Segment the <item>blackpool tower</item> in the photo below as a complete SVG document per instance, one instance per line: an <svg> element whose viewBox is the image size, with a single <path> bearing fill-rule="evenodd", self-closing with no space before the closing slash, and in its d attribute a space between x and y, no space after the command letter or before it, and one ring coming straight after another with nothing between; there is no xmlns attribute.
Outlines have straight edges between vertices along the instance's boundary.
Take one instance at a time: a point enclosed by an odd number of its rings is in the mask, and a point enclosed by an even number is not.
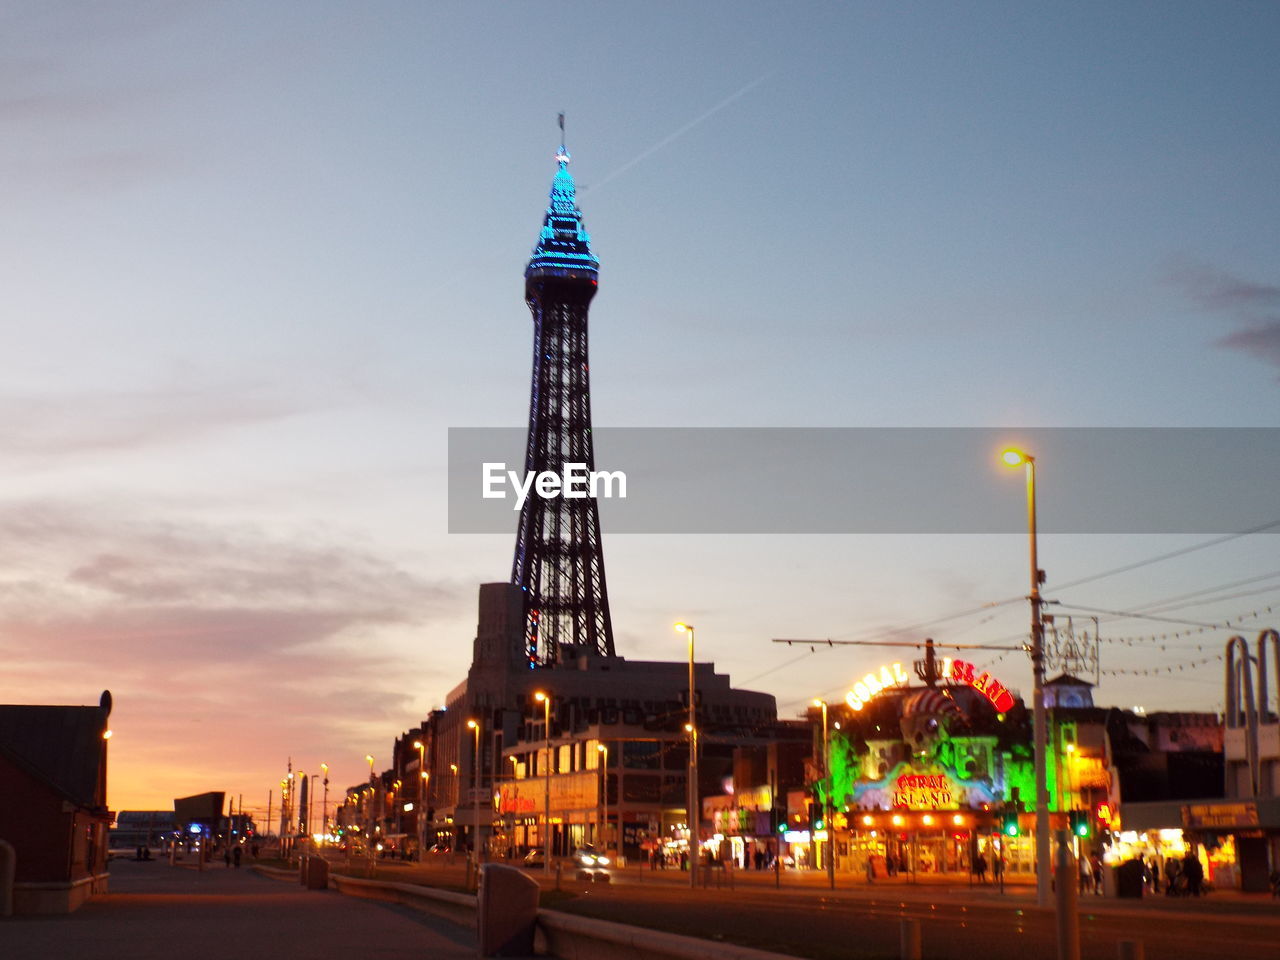
<svg viewBox="0 0 1280 960"><path fill-rule="evenodd" d="M598 285L599 262L590 249L590 239L576 203L576 190L563 140L564 114L560 118L562 140L543 226L525 273L526 301L532 313L534 336L530 414L525 465L526 476L547 471L563 476L566 464L583 464L588 472L595 470L591 424L588 357L588 310ZM569 647L611 657L615 655L605 576L597 502L592 494L581 498L542 497L532 490L521 509L511 580L524 591L526 654L530 667L555 665Z"/></svg>

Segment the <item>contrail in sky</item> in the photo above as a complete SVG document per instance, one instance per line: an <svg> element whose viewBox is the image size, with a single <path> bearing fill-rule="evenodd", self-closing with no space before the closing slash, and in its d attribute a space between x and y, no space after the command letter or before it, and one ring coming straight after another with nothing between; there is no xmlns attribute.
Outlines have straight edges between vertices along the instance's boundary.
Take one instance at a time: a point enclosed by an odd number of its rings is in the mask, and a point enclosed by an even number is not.
<svg viewBox="0 0 1280 960"><path fill-rule="evenodd" d="M582 193L589 193L621 175L634 166L665 147L710 117L746 94L774 74L777 70L772 70L751 81L712 107L608 174L600 180L584 187Z"/></svg>

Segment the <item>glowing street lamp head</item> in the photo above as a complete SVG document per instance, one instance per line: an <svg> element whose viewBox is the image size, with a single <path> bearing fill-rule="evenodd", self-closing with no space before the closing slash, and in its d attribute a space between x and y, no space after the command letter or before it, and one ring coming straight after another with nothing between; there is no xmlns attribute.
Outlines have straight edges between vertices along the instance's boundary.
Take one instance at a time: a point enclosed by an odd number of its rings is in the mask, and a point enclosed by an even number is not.
<svg viewBox="0 0 1280 960"><path fill-rule="evenodd" d="M545 692L537 691L534 695L535 700L540 703L548 700L548 696Z"/></svg>
<svg viewBox="0 0 1280 960"><path fill-rule="evenodd" d="M827 704L823 699L819 698L815 698L812 702L814 707L825 707Z"/></svg>
<svg viewBox="0 0 1280 960"><path fill-rule="evenodd" d="M478 724L476 720L470 718L467 722L467 728L473 730L478 728Z"/></svg>
<svg viewBox="0 0 1280 960"><path fill-rule="evenodd" d="M1016 467L1032 461L1034 458L1022 451L1015 448L1008 448L1001 453L1001 458L1005 464L1011 467Z"/></svg>
<svg viewBox="0 0 1280 960"><path fill-rule="evenodd" d="M374 757L371 755L366 755L365 759L368 763L372 765L374 761Z"/></svg>
<svg viewBox="0 0 1280 960"><path fill-rule="evenodd" d="M424 744L418 740L413 741L413 748L420 750L424 749Z"/></svg>
<svg viewBox="0 0 1280 960"><path fill-rule="evenodd" d="M674 629L678 631L684 633L693 631L693 627L687 623L681 622L674 623Z"/></svg>
<svg viewBox="0 0 1280 960"><path fill-rule="evenodd" d="M597 751L603 753L607 753L608 749L606 745L602 744L597 744Z"/></svg>
<svg viewBox="0 0 1280 960"><path fill-rule="evenodd" d="M329 767L327 763L321 762L320 766L323 772L327 774Z"/></svg>
<svg viewBox="0 0 1280 960"><path fill-rule="evenodd" d="M103 732L102 737L103 740L109 740L113 735L113 731L110 729L108 729Z"/></svg>

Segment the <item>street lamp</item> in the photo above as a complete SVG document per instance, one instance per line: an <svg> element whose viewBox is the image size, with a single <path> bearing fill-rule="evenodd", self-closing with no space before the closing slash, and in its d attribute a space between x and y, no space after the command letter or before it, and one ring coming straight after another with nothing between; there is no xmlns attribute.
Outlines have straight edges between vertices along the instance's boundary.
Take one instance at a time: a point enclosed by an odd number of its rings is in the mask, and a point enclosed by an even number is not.
<svg viewBox="0 0 1280 960"><path fill-rule="evenodd" d="M289 797L289 819L288 823L290 839L289 844L289 853L284 855L290 857L294 846L293 837L296 832L295 823L301 812L298 806L299 799L298 794L300 787L295 786L300 782L295 779L295 773L291 770L287 774Z"/></svg>
<svg viewBox="0 0 1280 960"><path fill-rule="evenodd" d="M539 691L534 694L535 700L544 704L544 732L546 741L544 771L544 873L549 874L551 869L551 836L550 803L551 735L550 720L551 696L545 692Z"/></svg>
<svg viewBox="0 0 1280 960"><path fill-rule="evenodd" d="M687 796L689 841L689 858L690 886L697 888L698 838L700 831L700 813L698 809L698 775L696 710L695 701L695 631L693 626L678 621L674 626L676 630L689 634L688 682L688 720L686 727L689 747Z"/></svg>
<svg viewBox="0 0 1280 960"><path fill-rule="evenodd" d="M1002 452L1001 459L1010 467L1025 465L1030 564L1030 595L1033 679L1034 767L1037 891L1039 906L1050 906L1051 880L1047 769L1048 735L1044 691L1044 633L1041 612L1040 584L1044 581L1044 572L1038 567L1035 473L1035 457L1011 447Z"/></svg>
<svg viewBox="0 0 1280 960"><path fill-rule="evenodd" d="M832 817L832 782L830 764L828 717L828 703L822 699L814 699L814 705L821 708L822 724L822 749L823 755L822 772L825 783L824 796L824 823L827 835L826 867L830 889L835 889L834 861L835 833Z"/></svg>
<svg viewBox="0 0 1280 960"><path fill-rule="evenodd" d="M369 775L371 798L366 804L366 816L367 848L369 859L373 860L373 836L374 832L373 813L373 808L376 797L376 791L374 787L374 757L368 753L365 758L369 766Z"/></svg>
<svg viewBox="0 0 1280 960"><path fill-rule="evenodd" d="M481 763L480 744L481 727L477 720L469 719L466 726L474 732L473 789L471 798L473 806L475 832L472 847L472 858L478 869L480 861L480 807L479 803L480 791L480 767Z"/></svg>
<svg viewBox="0 0 1280 960"><path fill-rule="evenodd" d="M329 784L328 772L329 768L328 764L322 762L320 765L323 773L322 826L322 833L325 838L325 842L326 846L329 833L327 817L327 796Z"/></svg>
<svg viewBox="0 0 1280 960"><path fill-rule="evenodd" d="M420 740L414 740L413 746L419 753L418 799L415 822L417 827L418 853L419 863L423 860L425 842L426 788L428 784L429 775L425 766L425 743Z"/></svg>
<svg viewBox="0 0 1280 960"><path fill-rule="evenodd" d="M609 751L607 746L603 743L597 743L597 750L600 755L601 771L601 791L602 805L601 828L601 853L608 854L608 757Z"/></svg>
<svg viewBox="0 0 1280 960"><path fill-rule="evenodd" d="M279 836L279 840L281 852L281 857L285 856L284 849L284 838L286 830L288 812L289 790L289 780L283 777L280 782L281 790L281 802Z"/></svg>

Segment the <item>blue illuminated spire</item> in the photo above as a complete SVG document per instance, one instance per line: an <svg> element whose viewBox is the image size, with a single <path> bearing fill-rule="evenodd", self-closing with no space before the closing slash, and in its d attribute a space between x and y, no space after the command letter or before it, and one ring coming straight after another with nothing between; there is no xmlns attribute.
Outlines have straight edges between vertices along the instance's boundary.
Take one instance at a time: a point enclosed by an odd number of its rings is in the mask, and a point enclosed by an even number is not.
<svg viewBox="0 0 1280 960"><path fill-rule="evenodd" d="M576 185L568 168L571 158L563 142L564 114L559 115L562 140L556 158L558 169L552 181L549 204L544 219L544 223L525 273L525 277L550 276L587 279L595 283L598 275L599 261L590 251L590 237L585 228L580 210L576 207Z"/></svg>

